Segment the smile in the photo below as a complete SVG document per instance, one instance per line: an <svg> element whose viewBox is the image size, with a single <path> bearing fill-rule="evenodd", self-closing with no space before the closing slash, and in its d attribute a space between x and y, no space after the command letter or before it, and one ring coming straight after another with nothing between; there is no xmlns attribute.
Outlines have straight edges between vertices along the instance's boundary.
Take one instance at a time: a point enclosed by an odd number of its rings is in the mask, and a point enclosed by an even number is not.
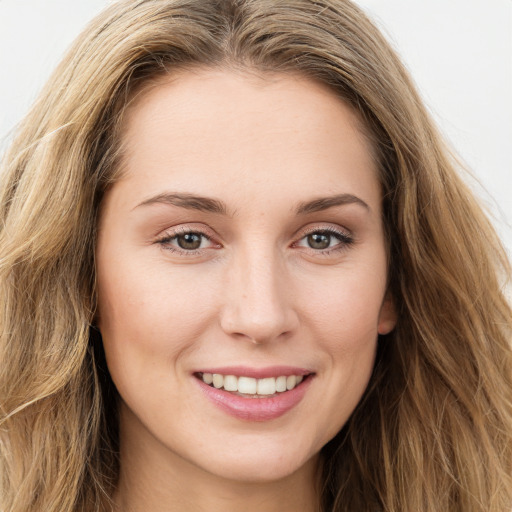
<svg viewBox="0 0 512 512"><path fill-rule="evenodd" d="M298 368L284 367L275 367L263 369L251 369L243 367L227 367L200 371L193 374L194 378L206 399L223 412L240 420L260 422L277 419L293 409L301 402L314 380L316 373Z"/></svg>
<svg viewBox="0 0 512 512"><path fill-rule="evenodd" d="M217 389L221 389L249 398L258 398L267 397L293 390L297 386L303 381L304 375L284 375L276 377L270 377L257 379L252 377L231 375L224 375L216 373L199 373L197 375L204 383Z"/></svg>

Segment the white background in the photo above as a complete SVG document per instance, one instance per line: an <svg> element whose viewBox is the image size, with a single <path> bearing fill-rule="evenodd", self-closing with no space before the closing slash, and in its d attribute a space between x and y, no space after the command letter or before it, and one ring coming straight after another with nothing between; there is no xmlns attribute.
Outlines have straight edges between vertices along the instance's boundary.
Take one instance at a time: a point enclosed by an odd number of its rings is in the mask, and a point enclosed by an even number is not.
<svg viewBox="0 0 512 512"><path fill-rule="evenodd" d="M511 256L512 253L512 0L358 0L358 4L364 8L378 24L404 59L434 117L447 137L479 181L471 181L472 186L489 210ZM87 21L107 5L108 0L0 0L0 150L6 148L12 129L24 114L65 50Z"/></svg>

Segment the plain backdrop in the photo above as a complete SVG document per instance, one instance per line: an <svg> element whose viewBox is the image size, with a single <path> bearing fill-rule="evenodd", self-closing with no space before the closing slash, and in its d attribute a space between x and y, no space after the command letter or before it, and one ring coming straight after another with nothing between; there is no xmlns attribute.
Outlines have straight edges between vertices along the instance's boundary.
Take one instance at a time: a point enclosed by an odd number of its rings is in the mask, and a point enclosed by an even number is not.
<svg viewBox="0 0 512 512"><path fill-rule="evenodd" d="M468 179L473 189L488 209L511 257L512 250L512 0L358 0L358 4L366 10L386 35L406 63L427 105L447 138L465 162L475 178ZM88 21L112 0L0 0L0 150L5 149L15 125L23 116L67 47Z"/></svg>

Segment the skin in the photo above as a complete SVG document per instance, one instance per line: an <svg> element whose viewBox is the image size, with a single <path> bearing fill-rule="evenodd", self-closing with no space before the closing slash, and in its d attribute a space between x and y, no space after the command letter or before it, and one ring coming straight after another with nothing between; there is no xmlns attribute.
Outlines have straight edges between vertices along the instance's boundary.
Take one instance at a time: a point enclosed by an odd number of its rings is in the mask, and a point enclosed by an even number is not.
<svg viewBox="0 0 512 512"><path fill-rule="evenodd" d="M139 94L125 117L123 140L126 144L123 173L104 198L100 219L97 252L99 319L109 369L120 394L121 474L116 503L122 511L314 511L319 500L315 486L320 450L344 425L366 388L374 362L378 335L392 331L396 321L392 300L386 294L387 260L381 213L381 193L371 146L358 115L324 86L300 76L199 69L180 72ZM315 372L301 403L280 417L267 421L246 421L230 416L204 397L193 374L201 368L240 365L258 368L284 364ZM202 210L162 200L162 195L180 193L220 200L225 212ZM184 231L199 233L199 249L192 251L180 248ZM325 204L305 211L304 203L336 196L335 204ZM311 233L325 237L328 248L311 247Z"/></svg>

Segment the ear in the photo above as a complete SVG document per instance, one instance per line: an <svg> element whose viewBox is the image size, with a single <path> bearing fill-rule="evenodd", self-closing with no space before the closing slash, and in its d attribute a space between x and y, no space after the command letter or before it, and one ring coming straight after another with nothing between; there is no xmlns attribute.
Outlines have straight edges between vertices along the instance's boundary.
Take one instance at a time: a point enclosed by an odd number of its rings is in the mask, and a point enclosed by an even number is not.
<svg viewBox="0 0 512 512"><path fill-rule="evenodd" d="M396 325L397 321L397 317L395 305L393 298L390 292L388 291L383 301L379 315L378 324L378 334L381 335L389 334L393 330Z"/></svg>

